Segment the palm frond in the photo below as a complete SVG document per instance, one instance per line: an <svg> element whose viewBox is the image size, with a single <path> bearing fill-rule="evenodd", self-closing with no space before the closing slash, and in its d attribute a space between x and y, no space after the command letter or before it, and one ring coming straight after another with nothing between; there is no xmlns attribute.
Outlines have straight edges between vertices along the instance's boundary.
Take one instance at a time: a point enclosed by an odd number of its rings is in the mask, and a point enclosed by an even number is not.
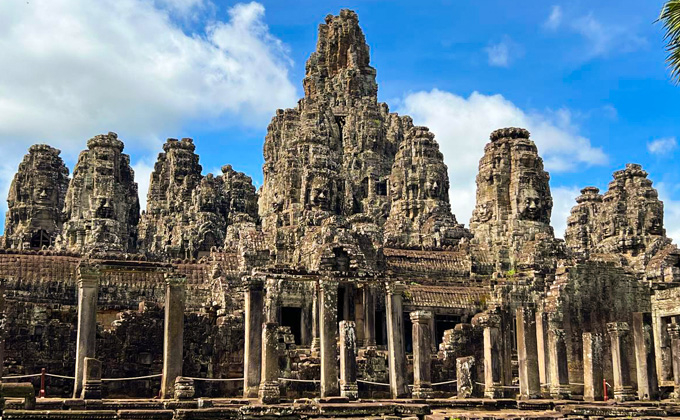
<svg viewBox="0 0 680 420"><path fill-rule="evenodd" d="M662 22L665 30L665 34L664 38L667 43L666 49L668 53L666 60L671 73L671 77L676 84L680 83L680 0L669 0L663 7L660 16L658 20Z"/></svg>

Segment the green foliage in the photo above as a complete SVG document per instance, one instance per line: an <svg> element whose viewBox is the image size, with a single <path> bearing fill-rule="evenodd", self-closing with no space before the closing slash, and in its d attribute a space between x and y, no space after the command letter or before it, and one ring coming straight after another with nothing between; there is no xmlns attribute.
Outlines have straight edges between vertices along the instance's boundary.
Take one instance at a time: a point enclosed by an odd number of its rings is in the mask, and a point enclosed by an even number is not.
<svg viewBox="0 0 680 420"><path fill-rule="evenodd" d="M658 21L662 21L665 31L665 40L667 44L666 49L668 53L666 60L671 72L671 77L677 85L680 81L680 0L669 0L664 4Z"/></svg>

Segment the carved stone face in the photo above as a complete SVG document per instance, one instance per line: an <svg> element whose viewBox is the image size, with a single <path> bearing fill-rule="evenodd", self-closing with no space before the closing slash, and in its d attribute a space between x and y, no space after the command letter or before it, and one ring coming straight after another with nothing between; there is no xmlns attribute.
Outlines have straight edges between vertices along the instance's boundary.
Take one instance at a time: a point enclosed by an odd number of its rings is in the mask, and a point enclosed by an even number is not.
<svg viewBox="0 0 680 420"><path fill-rule="evenodd" d="M529 187L520 191L519 198L519 213L522 219L527 220L539 220L544 213L544 209L545 205L535 188Z"/></svg>
<svg viewBox="0 0 680 420"><path fill-rule="evenodd" d="M330 189L325 181L317 177L313 181L311 186L310 199L310 204L315 207L322 210L330 210Z"/></svg>
<svg viewBox="0 0 680 420"><path fill-rule="evenodd" d="M656 213L651 214L645 223L645 229L646 233L654 235L663 235L663 227L662 216Z"/></svg>
<svg viewBox="0 0 680 420"><path fill-rule="evenodd" d="M493 214L493 206L491 202L483 202L477 209L477 217L480 223L481 222L486 222L490 220L492 218Z"/></svg>

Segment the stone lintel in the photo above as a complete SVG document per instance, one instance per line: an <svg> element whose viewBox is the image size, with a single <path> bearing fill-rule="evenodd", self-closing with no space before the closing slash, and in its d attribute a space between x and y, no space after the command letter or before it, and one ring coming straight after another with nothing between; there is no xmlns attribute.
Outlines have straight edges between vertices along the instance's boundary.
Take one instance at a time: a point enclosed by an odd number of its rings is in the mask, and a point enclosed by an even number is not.
<svg viewBox="0 0 680 420"><path fill-rule="evenodd" d="M182 287L186 285L187 279L186 275L178 273L165 273L164 278L167 286L174 287Z"/></svg>
<svg viewBox="0 0 680 420"><path fill-rule="evenodd" d="M391 295L395 295L399 294L400 295L406 290L406 286L403 283L399 282L386 282L385 284L386 288L386 292Z"/></svg>
<svg viewBox="0 0 680 420"><path fill-rule="evenodd" d="M410 318L412 322L413 323L424 324L428 324L432 318L433 316L432 312L429 311L419 310L417 311L410 312Z"/></svg>
<svg viewBox="0 0 680 420"><path fill-rule="evenodd" d="M615 322L607 323L607 331L611 334L619 334L623 335L627 333L630 329L628 323L626 322L622 322L618 321L620 322Z"/></svg>

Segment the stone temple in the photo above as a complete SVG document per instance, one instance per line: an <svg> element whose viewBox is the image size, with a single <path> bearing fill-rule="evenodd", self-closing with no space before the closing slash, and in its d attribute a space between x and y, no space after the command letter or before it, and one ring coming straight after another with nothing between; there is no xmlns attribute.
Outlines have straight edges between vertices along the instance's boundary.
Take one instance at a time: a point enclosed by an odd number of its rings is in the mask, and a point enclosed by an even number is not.
<svg viewBox="0 0 680 420"><path fill-rule="evenodd" d="M0 403L3 419L386 419L671 417L680 413L680 251L665 234L663 205L647 173L636 163L616 172L606 192L585 186L568 219L565 240L557 239L550 224L553 204L548 174L528 130L511 127L492 131L479 164L475 209L467 228L451 212L447 168L434 133L377 101L376 71L370 64L369 48L354 11L343 10L320 25L317 46L307 62L303 96L294 108L276 111L264 141L263 186L257 191L250 177L225 164L221 176L203 175L193 139L167 139L151 174L146 209L140 209L137 184L121 139L114 132L92 137L70 175L56 148L34 144L19 166L10 190L0 261L2 323Z"/></svg>

